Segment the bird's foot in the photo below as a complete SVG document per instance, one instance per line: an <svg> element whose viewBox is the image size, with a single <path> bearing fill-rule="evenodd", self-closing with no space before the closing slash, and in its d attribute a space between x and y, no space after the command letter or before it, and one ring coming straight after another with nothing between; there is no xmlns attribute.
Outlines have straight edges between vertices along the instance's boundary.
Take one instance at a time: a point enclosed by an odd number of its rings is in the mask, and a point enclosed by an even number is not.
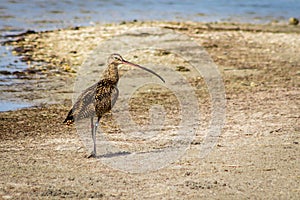
<svg viewBox="0 0 300 200"><path fill-rule="evenodd" d="M91 154L86 158L95 158L96 156L97 155L93 152L91 152Z"/></svg>

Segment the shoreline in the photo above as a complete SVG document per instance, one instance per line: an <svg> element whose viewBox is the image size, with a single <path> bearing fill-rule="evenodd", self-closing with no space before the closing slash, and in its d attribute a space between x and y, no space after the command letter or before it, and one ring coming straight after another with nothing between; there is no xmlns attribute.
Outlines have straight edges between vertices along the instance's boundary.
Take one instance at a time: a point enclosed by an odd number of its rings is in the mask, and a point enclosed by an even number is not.
<svg viewBox="0 0 300 200"><path fill-rule="evenodd" d="M30 70L24 74L27 84L14 87L0 86L4 98L18 98L33 102L39 106L14 111L0 112L0 139L1 168L0 172L1 180L0 198L8 197L15 199L29 196L37 198L110 198L127 199L133 197L159 199L164 197L197 199L204 198L215 199L268 198L299 199L299 162L298 155L300 151L299 107L300 59L299 55L300 43L300 27L296 26L198 23L192 22L181 23L175 22L129 22L124 24L112 24L104 26L82 27L44 32L39 32L21 36L19 41L11 41L7 44L17 47L16 53L32 65ZM207 157L199 159L199 145L203 143L205 134L211 119L211 99L204 80L200 77L188 77L189 71L177 71L185 76L195 91L201 113L201 121L194 140L181 159L157 171L140 174L125 173L112 168L96 160L85 158L88 153L74 127L67 127L61 123L71 105L71 100L76 73L89 52L101 42L131 27L156 26L167 28L189 36L208 52L212 60L218 67L224 82L226 94L226 123L216 145ZM146 98L134 95L130 104L137 123L146 124L149 119L147 106L156 101L164 103L168 119L177 119L176 104L171 95L162 90L151 90L151 93L142 93ZM107 115L101 123L106 137L128 151L133 152L140 150L158 149L164 145L163 140L169 137L168 132L157 140L140 141L129 138L130 134L118 132L112 121L112 115ZM144 57L154 57L155 61L161 59L173 67L174 58L170 54L151 52L144 56L141 52L137 51L125 56L137 63L143 62ZM179 60L175 60L180 69L190 69Z"/></svg>
<svg viewBox="0 0 300 200"><path fill-rule="evenodd" d="M299 34L300 30L299 26L295 26L278 24L268 24L264 25L232 23L217 23L179 22L138 22L114 23L95 26L79 27L38 32L30 30L20 34L9 36L3 45L8 45L13 47L13 54L21 58L22 62L28 63L29 68L23 71L17 71L12 74L17 78L12 80L13 85L22 80L27 80L26 88L29 85L31 92L35 89L32 87L40 81L52 85L52 81L46 81L51 78L55 82L59 82L50 87L60 87L59 91L53 92L66 93L71 93L73 92L61 86L65 83L72 84L79 66L81 66L89 52L105 39L110 37L123 31L127 28L149 26L156 26L176 31L182 34L198 37L203 32L239 32L248 34L252 33L289 34ZM18 90L10 90L9 86L1 85L0 90L4 91L4 95L1 100L11 99L13 101L23 101L26 103L33 101L34 105L49 102L58 103L62 101L62 98L56 97L52 100L42 98L38 101L34 101L34 98L28 96L28 94L23 93ZM80 38L82 34L90 34L86 38L89 42L84 43L76 41ZM67 40L63 34L72 34ZM58 36L58 41L62 41L63 45L55 41ZM199 44L206 48L205 44ZM51 51L52 45L55 49ZM208 46L208 50L213 47ZM19 95L14 95L15 91Z"/></svg>

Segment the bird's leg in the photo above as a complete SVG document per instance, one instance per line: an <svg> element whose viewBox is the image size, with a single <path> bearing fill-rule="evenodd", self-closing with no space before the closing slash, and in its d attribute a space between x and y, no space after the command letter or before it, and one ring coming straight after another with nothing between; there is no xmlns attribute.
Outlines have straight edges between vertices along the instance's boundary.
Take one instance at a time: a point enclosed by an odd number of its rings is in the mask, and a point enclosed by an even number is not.
<svg viewBox="0 0 300 200"><path fill-rule="evenodd" d="M93 117L91 117L91 124L92 136L93 136L94 123L93 122Z"/></svg>
<svg viewBox="0 0 300 200"><path fill-rule="evenodd" d="M91 118L92 135L93 143L93 150L90 156L89 155L89 159L91 157L96 157L96 136L97 128L99 124L100 118L97 118L99 119L95 122L95 126L93 123L93 118Z"/></svg>
<svg viewBox="0 0 300 200"><path fill-rule="evenodd" d="M95 121L94 130L94 135L93 139L94 143L94 150L93 150L95 157L96 155L96 136L97 130L99 123L100 119L99 116L96 122Z"/></svg>
<svg viewBox="0 0 300 200"><path fill-rule="evenodd" d="M92 133L93 145L93 150L91 154L88 158L95 157L96 155L96 131L95 129L93 117L91 117L91 129Z"/></svg>

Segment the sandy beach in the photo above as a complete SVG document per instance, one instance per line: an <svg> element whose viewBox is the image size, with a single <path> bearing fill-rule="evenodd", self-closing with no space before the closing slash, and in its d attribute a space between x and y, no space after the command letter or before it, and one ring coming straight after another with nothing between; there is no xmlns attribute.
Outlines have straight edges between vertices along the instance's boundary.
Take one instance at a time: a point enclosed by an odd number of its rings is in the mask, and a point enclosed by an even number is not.
<svg viewBox="0 0 300 200"><path fill-rule="evenodd" d="M300 128L299 124L300 102L300 26L274 24L262 25L229 23L163 22L136 22L79 27L42 32L33 32L13 37L5 44L15 46L14 53L30 65L29 69L18 74L18 78L26 81L13 87L6 85L1 85L2 96L9 99L19 99L35 104L35 107L0 113L1 122L0 147L1 162L0 199L56 199L60 198L85 199L91 198L116 199L300 199ZM203 136L210 121L210 113L211 99L202 77L189 77L188 65L174 63L178 72L183 74L194 88L201 112L201 124L191 145L181 158L159 170L145 173L128 173L114 169L94 159L87 159L88 152L76 131L75 126L67 126L62 123L71 106L75 79L83 63L88 57L90 52L102 42L133 27L156 27L177 32L191 38L208 53L220 72L224 82L226 97L226 121L216 145L205 158L199 159L198 154L199 146L204 140ZM135 95L131 101L131 111L136 117L136 123L146 124L149 119L146 105L151 105L152 101L165 102L168 119L176 119L178 112L175 112L177 104L166 100L174 97L163 90L153 90L152 94L143 98ZM112 116L108 114L101 123L108 138L113 141L122 141L128 150L135 151L140 148L151 149L158 149L162 144L127 140L126 134L118 134L118 128L112 123ZM154 52L155 58L160 59L165 63L173 63L172 54ZM125 56L139 64L144 58L138 51Z"/></svg>

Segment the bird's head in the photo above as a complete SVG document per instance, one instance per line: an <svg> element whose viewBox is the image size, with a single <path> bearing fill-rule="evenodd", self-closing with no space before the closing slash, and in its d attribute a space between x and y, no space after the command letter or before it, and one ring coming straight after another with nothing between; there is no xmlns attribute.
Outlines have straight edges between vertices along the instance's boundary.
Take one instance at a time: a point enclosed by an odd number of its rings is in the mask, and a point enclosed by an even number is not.
<svg viewBox="0 0 300 200"><path fill-rule="evenodd" d="M117 65L124 64L124 60L125 61L120 54L118 54L114 53L113 55L112 53L108 59L108 64L115 64Z"/></svg>
<svg viewBox="0 0 300 200"><path fill-rule="evenodd" d="M113 55L112 53L108 59L108 63L109 65L112 64L117 65L124 64L140 68L151 73L156 76L164 82L165 82L163 78L159 75L153 71L149 69L139 65L132 63L128 61L124 60L120 54L114 53Z"/></svg>

